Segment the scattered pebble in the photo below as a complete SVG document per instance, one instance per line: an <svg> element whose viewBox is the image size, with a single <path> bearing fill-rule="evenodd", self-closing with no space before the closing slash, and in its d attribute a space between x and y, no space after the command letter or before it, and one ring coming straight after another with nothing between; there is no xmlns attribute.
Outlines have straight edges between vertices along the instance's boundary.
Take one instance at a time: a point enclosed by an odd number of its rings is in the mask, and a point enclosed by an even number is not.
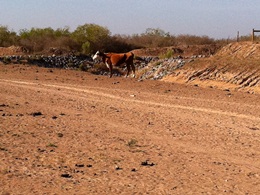
<svg viewBox="0 0 260 195"><path fill-rule="evenodd" d="M122 170L122 168L118 166L116 166L115 170Z"/></svg>
<svg viewBox="0 0 260 195"><path fill-rule="evenodd" d="M152 122L148 122L148 125L153 125L153 123Z"/></svg>
<svg viewBox="0 0 260 195"><path fill-rule="evenodd" d="M230 93L225 94L228 96L229 96L233 95Z"/></svg>
<svg viewBox="0 0 260 195"><path fill-rule="evenodd" d="M62 174L61 173L61 177L67 178L71 178L72 176L70 174L66 173Z"/></svg>
<svg viewBox="0 0 260 195"><path fill-rule="evenodd" d="M35 116L33 117L44 115L40 112L34 112L29 115Z"/></svg>
<svg viewBox="0 0 260 195"><path fill-rule="evenodd" d="M249 127L249 129L254 131L259 130L260 130L259 128L255 127Z"/></svg>
<svg viewBox="0 0 260 195"><path fill-rule="evenodd" d="M61 133L57 133L58 137L62 137L65 136Z"/></svg>
<svg viewBox="0 0 260 195"><path fill-rule="evenodd" d="M84 164L75 164L76 167L81 167L81 168L85 166Z"/></svg>
<svg viewBox="0 0 260 195"><path fill-rule="evenodd" d="M41 152L45 152L47 150L38 148L38 151Z"/></svg>
<svg viewBox="0 0 260 195"><path fill-rule="evenodd" d="M142 162L141 163L142 166L154 166L156 164L152 163L149 163L147 159L146 161Z"/></svg>
<svg viewBox="0 0 260 195"><path fill-rule="evenodd" d="M9 114L3 113L2 116L12 116L12 114Z"/></svg>
<svg viewBox="0 0 260 195"><path fill-rule="evenodd" d="M112 84L119 84L120 82L118 80L117 82L113 82Z"/></svg>

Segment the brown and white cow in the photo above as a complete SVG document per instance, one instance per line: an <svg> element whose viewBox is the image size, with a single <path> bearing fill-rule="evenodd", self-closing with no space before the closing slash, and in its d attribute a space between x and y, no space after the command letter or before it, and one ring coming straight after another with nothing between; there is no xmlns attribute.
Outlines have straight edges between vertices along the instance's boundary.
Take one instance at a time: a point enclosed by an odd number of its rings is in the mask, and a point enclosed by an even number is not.
<svg viewBox="0 0 260 195"><path fill-rule="evenodd" d="M129 74L130 70L130 66L131 66L133 73L133 77L135 77L135 67L133 62L134 58L134 54L132 52L124 53L104 53L99 51L98 50L94 56L93 55L93 60L98 59L96 58L101 58L102 60L106 65L109 69L110 73L110 79L112 76L112 72L113 66L120 66L124 64L126 64L127 70L126 78Z"/></svg>

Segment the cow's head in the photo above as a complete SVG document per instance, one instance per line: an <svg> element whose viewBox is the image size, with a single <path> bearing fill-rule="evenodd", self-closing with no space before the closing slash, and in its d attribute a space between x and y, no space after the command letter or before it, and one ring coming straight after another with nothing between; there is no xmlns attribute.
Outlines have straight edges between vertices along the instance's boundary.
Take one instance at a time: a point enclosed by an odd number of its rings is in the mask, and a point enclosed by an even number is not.
<svg viewBox="0 0 260 195"><path fill-rule="evenodd" d="M97 51L95 55L92 57L94 61L95 60L99 58L102 57L102 52L98 51Z"/></svg>

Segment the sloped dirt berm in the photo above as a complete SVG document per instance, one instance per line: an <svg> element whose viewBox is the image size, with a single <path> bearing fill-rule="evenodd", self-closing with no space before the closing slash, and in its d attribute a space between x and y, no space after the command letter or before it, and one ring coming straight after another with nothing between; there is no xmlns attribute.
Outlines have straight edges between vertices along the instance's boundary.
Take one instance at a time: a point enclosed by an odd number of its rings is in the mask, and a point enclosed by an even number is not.
<svg viewBox="0 0 260 195"><path fill-rule="evenodd" d="M260 93L260 43L245 42L240 43L232 43L225 46L212 56L205 58L193 60L189 63L186 63L183 67L172 72L170 76L167 76L163 78L164 81L185 83L207 87L217 88L224 89L240 90L252 93Z"/></svg>

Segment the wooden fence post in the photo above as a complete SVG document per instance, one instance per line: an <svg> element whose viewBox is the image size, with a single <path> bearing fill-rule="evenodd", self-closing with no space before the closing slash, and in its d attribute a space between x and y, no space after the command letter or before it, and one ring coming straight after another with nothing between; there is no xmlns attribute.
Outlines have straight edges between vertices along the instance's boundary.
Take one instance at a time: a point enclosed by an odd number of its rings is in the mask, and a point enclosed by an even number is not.
<svg viewBox="0 0 260 195"><path fill-rule="evenodd" d="M258 33L260 33L260 30L258 30L252 29L252 42L256 41L255 40L255 35L253 34L257 32Z"/></svg>
<svg viewBox="0 0 260 195"><path fill-rule="evenodd" d="M252 29L252 42L254 42L254 29Z"/></svg>

